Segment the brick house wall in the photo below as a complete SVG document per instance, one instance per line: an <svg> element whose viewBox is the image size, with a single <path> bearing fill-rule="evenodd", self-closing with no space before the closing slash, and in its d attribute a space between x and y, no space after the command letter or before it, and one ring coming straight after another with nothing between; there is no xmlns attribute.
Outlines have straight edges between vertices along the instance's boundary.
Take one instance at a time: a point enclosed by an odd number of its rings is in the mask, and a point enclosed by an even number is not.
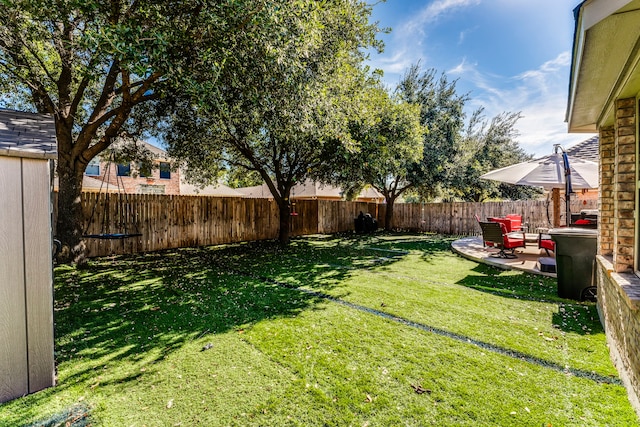
<svg viewBox="0 0 640 427"><path fill-rule="evenodd" d="M615 271L619 272L634 268L634 252L635 220L635 206L636 128L636 104L635 97L616 101L616 114L615 145L614 149L615 159L614 174L615 178L614 185L614 213L613 242L614 246L613 261Z"/></svg>
<svg viewBox="0 0 640 427"><path fill-rule="evenodd" d="M118 165L112 162L103 160L102 158L98 157L93 160L99 162L99 174L95 175L89 172L96 172L91 167L91 163L84 175L109 184L109 188L118 188L118 184L123 188L125 193L132 194L155 194L180 195L180 170L170 170L170 178L161 178L160 164L172 164L165 151L161 149L143 141L139 141L140 144L154 155L153 166L148 177L140 176L140 171L135 163L130 163L130 176L117 176Z"/></svg>
<svg viewBox="0 0 640 427"><path fill-rule="evenodd" d="M115 188L120 180L125 193L150 194L180 195L180 177L179 170L171 170L170 175L170 179L160 178L160 171L158 166L161 161L154 161L154 168L152 168L150 177L142 177L138 176L138 172L131 164L131 172L137 176L117 176L117 165L112 163L100 162L100 176L93 176L94 179L102 180Z"/></svg>
<svg viewBox="0 0 640 427"><path fill-rule="evenodd" d="M629 98L616 101L616 118L614 126L602 127L600 131L600 191L599 208L600 212L598 249L600 255L611 255L614 272L632 271L634 267L635 223L636 159L636 98Z"/></svg>
<svg viewBox="0 0 640 427"><path fill-rule="evenodd" d="M613 251L613 234L614 202L614 175L615 157L614 153L615 143L615 130L614 126L603 128L600 129L600 159L599 214L598 252L603 255L612 255Z"/></svg>
<svg viewBox="0 0 640 427"><path fill-rule="evenodd" d="M638 112L636 98L628 98L615 101L615 123L611 126L604 126L599 129L600 143L600 187L598 233L598 250L595 273L598 290L597 306L600 319L605 328L607 341L612 359L627 389L630 401L638 413L640 413L640 279L634 274L635 244L636 144L637 140L636 121Z"/></svg>

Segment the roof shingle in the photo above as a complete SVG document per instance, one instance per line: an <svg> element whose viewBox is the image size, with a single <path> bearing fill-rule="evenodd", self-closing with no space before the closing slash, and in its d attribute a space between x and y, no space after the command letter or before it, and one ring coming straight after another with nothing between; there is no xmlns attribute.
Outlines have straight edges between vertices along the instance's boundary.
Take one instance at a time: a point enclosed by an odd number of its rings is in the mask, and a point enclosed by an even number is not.
<svg viewBox="0 0 640 427"><path fill-rule="evenodd" d="M573 146L566 149L567 154L572 158L578 158L583 160L587 160L595 162L599 162L599 136L594 136Z"/></svg>
<svg viewBox="0 0 640 427"><path fill-rule="evenodd" d="M0 155L16 157L22 157L52 159L57 158L56 143L55 122L51 115L31 113L5 109L0 109Z"/></svg>

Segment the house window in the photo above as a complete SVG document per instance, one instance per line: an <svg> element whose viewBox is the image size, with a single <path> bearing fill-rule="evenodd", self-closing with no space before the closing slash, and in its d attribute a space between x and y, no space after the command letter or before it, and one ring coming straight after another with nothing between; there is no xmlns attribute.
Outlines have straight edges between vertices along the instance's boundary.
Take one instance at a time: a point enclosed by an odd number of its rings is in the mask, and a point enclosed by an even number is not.
<svg viewBox="0 0 640 427"><path fill-rule="evenodd" d="M143 162L139 162L138 165L139 176L142 177L151 177L151 166L149 163Z"/></svg>
<svg viewBox="0 0 640 427"><path fill-rule="evenodd" d="M99 176L100 174L100 163L99 158L95 157L90 161L85 170L85 174L87 175L94 176Z"/></svg>
<svg viewBox="0 0 640 427"><path fill-rule="evenodd" d="M130 176L131 172L131 168L130 164L118 164L117 167L117 175L120 176Z"/></svg>
<svg viewBox="0 0 640 427"><path fill-rule="evenodd" d="M160 178L163 179L171 179L171 175L170 164L167 162L160 162L160 168L159 166L160 174Z"/></svg>

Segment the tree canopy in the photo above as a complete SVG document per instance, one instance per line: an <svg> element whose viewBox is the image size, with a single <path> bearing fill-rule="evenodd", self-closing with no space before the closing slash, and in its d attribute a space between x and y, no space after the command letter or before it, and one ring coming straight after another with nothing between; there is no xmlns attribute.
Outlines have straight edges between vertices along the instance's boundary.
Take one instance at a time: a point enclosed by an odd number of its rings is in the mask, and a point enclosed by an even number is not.
<svg viewBox="0 0 640 427"><path fill-rule="evenodd" d="M293 96L304 96L302 81L288 76L322 75L332 54L355 55L360 47L373 44L374 36L368 23L368 8L358 1L318 2L296 0L242 0L221 2L145 0L123 2L119 0L68 2L49 0L3 0L0 10L0 90L7 106L52 114L55 120L59 157L57 165L59 184L57 231L67 258L83 253L80 196L82 176L89 161L110 146L119 137L140 135L165 122L158 106L179 93L202 98L198 111L209 109L238 119L243 102L263 103L263 113L268 114L285 88L276 82L281 79ZM303 118L312 116L311 109L278 114L278 120L290 123L298 122L301 130ZM240 84L250 73L241 72L247 65L264 78L250 77L244 85L256 84L252 91L244 92ZM323 100L317 86L305 88L317 94L315 114L320 119ZM256 112L250 110L242 120L255 130ZM229 97L239 99L249 97L236 103L227 103ZM277 132L269 132L269 138L280 137ZM218 82L219 76L227 78L223 85ZM324 122L324 128L332 128L332 122ZM330 9L336 12L330 15L323 12ZM237 71L237 79L229 78Z"/></svg>
<svg viewBox="0 0 640 427"><path fill-rule="evenodd" d="M355 149L336 146L336 156L331 164L325 165L323 178L345 188L349 196L357 194L365 185L369 184L384 195L387 206L385 216L385 228L393 229L393 207L396 200L407 190L416 186L415 176L411 175L414 165L422 160L424 137L427 129L420 124L420 106L408 103L396 97L391 97L381 85L375 83L363 91L362 106L358 115L349 120L349 130L351 137L355 142Z"/></svg>
<svg viewBox="0 0 640 427"><path fill-rule="evenodd" d="M402 77L395 91L396 95L406 102L420 107L420 123L429 130L424 137L422 160L411 165L410 174L417 192L424 198L428 200L441 195L442 189L450 186L453 178L453 172L456 166L456 159L460 157L462 147L460 141L465 119L464 107L469 98L468 94L459 94L456 87L457 80L450 81L444 72L438 75L435 69L422 70L420 64L411 65Z"/></svg>
<svg viewBox="0 0 640 427"><path fill-rule="evenodd" d="M264 179L280 209L281 241L288 241L290 188L296 183L323 176L335 163L336 155L344 159L371 154L357 171L359 184L364 176L391 201L410 188L418 189L425 197L434 196L460 178L462 151L463 106L469 96L456 93L455 82L414 65L407 72L392 98L377 88L377 75L364 66L367 48L382 48L376 37L379 28L369 22L372 7L363 0L240 0L219 2L150 0L61 2L53 0L0 0L0 89L4 105L54 115L59 156L56 171L59 181L57 236L62 241L64 259L82 255L82 212L80 202L82 177L88 162L122 138L135 138L148 133L165 136L170 153L186 164L189 177L203 185L218 179L221 170L228 170L237 182ZM465 143L492 158L489 140L501 141L498 131L468 133ZM487 160L474 166L470 161L462 174L471 178L491 162ZM473 191L466 189L459 197L475 198ZM498 121L486 129L500 128ZM426 127L429 133L416 137ZM243 177L236 170L248 171Z"/></svg>
<svg viewBox="0 0 640 427"><path fill-rule="evenodd" d="M481 179L481 175L490 171L532 159L519 145L516 139L518 134L515 128L517 122L521 117L520 113L503 113L494 117L489 121L484 118L481 109L475 112L470 119L462 139L462 149L463 157L458 159L458 166L451 187L446 191L449 197L470 201L482 202L491 199L522 199L531 198L541 192L533 187L517 186Z"/></svg>
<svg viewBox="0 0 640 427"><path fill-rule="evenodd" d="M377 26L369 24L370 7L361 1L341 0L328 2L290 1L271 11L270 19L277 24L277 31L266 27L260 32L238 34L235 40L235 55L226 59L225 66L216 71L214 82L204 78L191 87L157 105L160 109L171 113L165 123L163 134L171 155L183 161L191 178L205 184L215 179L223 168L237 168L259 175L269 188L280 210L280 241L288 242L289 224L289 197L292 186L312 176L332 158L335 144L349 146L353 142L346 127L347 119L356 112L361 89L367 80L372 77L362 65L364 48L376 46Z"/></svg>
<svg viewBox="0 0 640 427"><path fill-rule="evenodd" d="M453 199L458 200L481 201L493 198L527 198L537 193L535 189L508 185L479 179L480 175L491 170L530 159L517 142L516 123L520 117L519 113L501 113L489 121L484 118L482 108L473 112L468 119L464 107L470 96L457 93L456 81L450 81L444 73L439 74L433 69L423 71L418 63L408 68L391 96L378 87L368 87L360 114L350 122L351 137L357 142L355 150L336 150L342 155L327 170L331 181L356 192L365 184L371 185L385 195L387 206L386 228L393 228L393 205L400 195L415 200Z"/></svg>

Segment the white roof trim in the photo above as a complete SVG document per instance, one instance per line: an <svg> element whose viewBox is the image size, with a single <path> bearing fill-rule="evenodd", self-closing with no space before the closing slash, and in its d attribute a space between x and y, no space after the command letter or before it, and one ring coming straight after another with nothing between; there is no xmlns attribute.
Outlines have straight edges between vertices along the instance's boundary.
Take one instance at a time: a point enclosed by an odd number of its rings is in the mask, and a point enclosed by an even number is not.
<svg viewBox="0 0 640 427"><path fill-rule="evenodd" d="M585 2L582 8L582 27L580 28L581 32L585 31L592 27L628 4L632 2L632 0L593 0Z"/></svg>

